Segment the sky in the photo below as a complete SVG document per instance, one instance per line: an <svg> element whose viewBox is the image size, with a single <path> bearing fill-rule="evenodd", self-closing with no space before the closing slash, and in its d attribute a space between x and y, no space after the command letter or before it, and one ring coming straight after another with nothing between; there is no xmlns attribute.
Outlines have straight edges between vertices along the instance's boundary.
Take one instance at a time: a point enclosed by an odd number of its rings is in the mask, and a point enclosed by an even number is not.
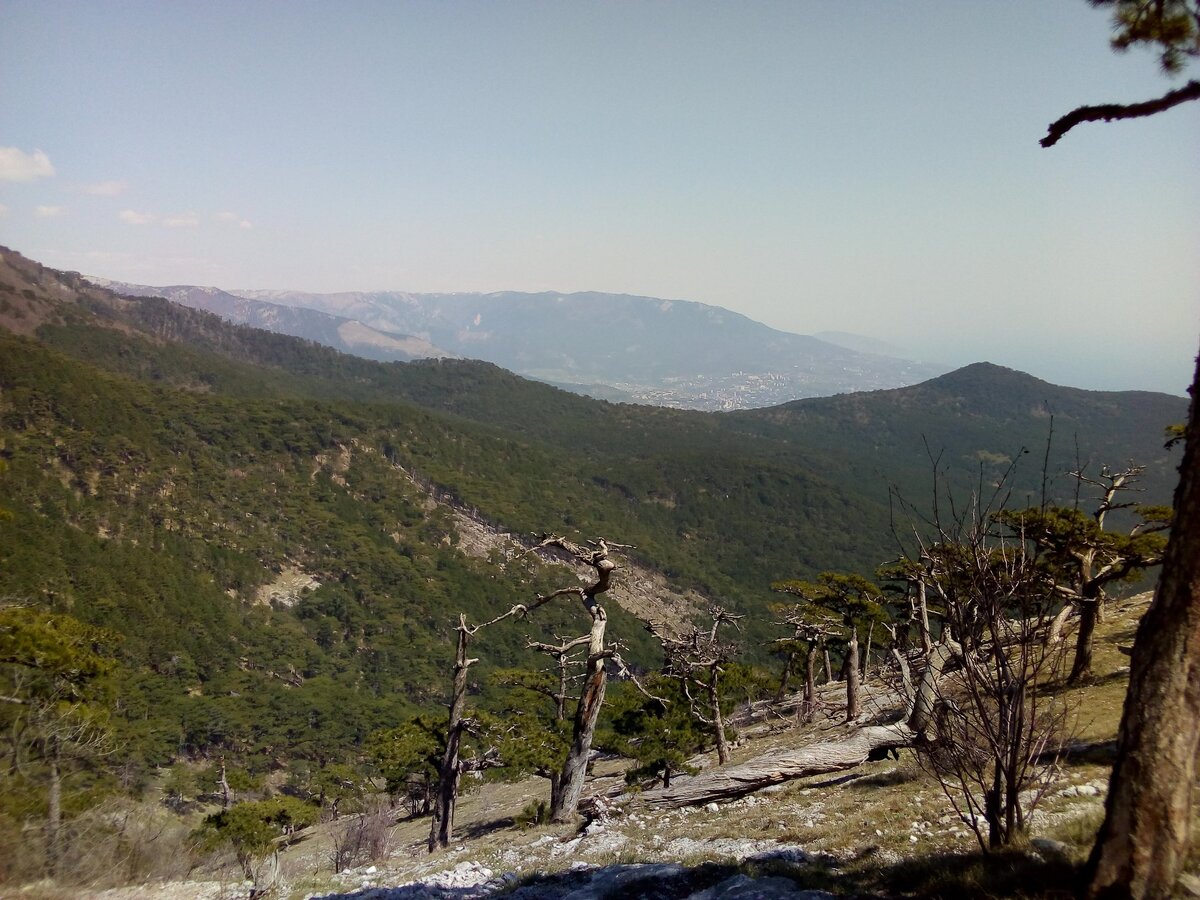
<svg viewBox="0 0 1200 900"><path fill-rule="evenodd" d="M313 2L57 2L0 0L0 242L45 264L135 283L308 290L617 292L718 304L788 332L848 331L888 341L923 359L957 365L985 359L1073 387L1186 391L1200 337L1200 102L1139 121L1079 126L1051 150L1037 145L1049 122L1080 104L1147 100L1175 87L1149 52L1112 53L1108 15L1081 0L708 2L704 0Z"/></svg>

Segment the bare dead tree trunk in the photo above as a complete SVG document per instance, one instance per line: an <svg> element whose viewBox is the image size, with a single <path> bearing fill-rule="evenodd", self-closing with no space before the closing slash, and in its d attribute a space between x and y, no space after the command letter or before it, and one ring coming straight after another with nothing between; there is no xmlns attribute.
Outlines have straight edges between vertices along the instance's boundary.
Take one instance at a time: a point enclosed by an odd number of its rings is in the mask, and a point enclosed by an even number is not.
<svg viewBox="0 0 1200 900"><path fill-rule="evenodd" d="M468 625L463 614L459 615L457 648L445 750L440 770L440 783L428 844L430 853L449 845L462 767L460 756L462 736L468 725L464 712L468 668L479 660L466 657L471 636L481 629L515 616L523 616L559 597L580 596L594 619L589 644L600 649L589 657L588 672L576 721L576 737L572 750L582 743L584 764L570 809L573 815L582 787L582 779L604 693L604 660L614 655L603 651L605 613L594 597L608 590L615 565L608 557L609 546L603 539L597 540L597 550L589 551L559 536L544 536L542 541L527 553L553 546L560 548L595 569L597 580L586 589L578 586L568 587L538 597L528 605L519 604L489 621L473 626ZM581 728L579 714L590 703L594 703L594 711L589 706L588 719ZM561 786L570 787L565 767ZM564 653L579 642L574 642L562 649ZM483 765L495 765L495 760L487 759ZM594 676L598 667L598 681Z"/></svg>
<svg viewBox="0 0 1200 900"><path fill-rule="evenodd" d="M59 873L62 856L62 811L61 796L62 784L61 761L61 748L59 736L53 733L48 739L47 757L49 782L48 786L46 836L46 857L48 874L55 878Z"/></svg>
<svg viewBox="0 0 1200 900"><path fill-rule="evenodd" d="M555 704L555 721L564 722L566 718L566 701L569 678L568 667L569 661L565 653L559 655L557 661L559 673L558 688L554 698Z"/></svg>
<svg viewBox="0 0 1200 900"><path fill-rule="evenodd" d="M226 764L223 754L220 758L220 776L218 784L222 792L222 809L228 809L230 804L230 786L227 779L226 772Z"/></svg>
<svg viewBox="0 0 1200 900"><path fill-rule="evenodd" d="M1066 626L1067 621L1075 610L1075 605L1069 602L1064 604L1062 608L1056 615L1052 621L1047 631L1046 641L1047 645L1053 645L1063 640L1063 632Z"/></svg>
<svg viewBox="0 0 1200 900"><path fill-rule="evenodd" d="M575 713L572 743L561 772L558 801L551 809L551 822L567 822L575 815L581 796L596 726L605 694L607 678L605 644L606 613L593 596L588 598L592 621L587 666L582 693Z"/></svg>
<svg viewBox="0 0 1200 900"><path fill-rule="evenodd" d="M826 685L834 680L833 678L830 655L827 643L823 638L821 642L823 657L823 664L825 680Z"/></svg>
<svg viewBox="0 0 1200 900"><path fill-rule="evenodd" d="M461 741L464 728L464 715L468 669L476 660L468 658L467 653L471 632L464 615L460 614L457 630L456 656L445 748L439 774L439 783L436 804L432 818L428 847L430 853L449 846L452 831L461 772L460 757Z"/></svg>
<svg viewBox="0 0 1200 900"><path fill-rule="evenodd" d="M1089 861L1088 898L1153 898L1170 896L1184 864L1189 845L1197 753L1200 748L1200 411L1200 360L1194 380L1180 482L1175 493L1175 516L1156 596L1140 624L1132 656L1130 677L1106 807L1106 816Z"/></svg>
<svg viewBox="0 0 1200 900"><path fill-rule="evenodd" d="M927 585L923 578L917 581L917 594L918 614L917 619L922 650L927 659L931 656L933 649L928 613L927 594Z"/></svg>
<svg viewBox="0 0 1200 900"><path fill-rule="evenodd" d="M868 672L870 661L870 657L872 646L873 632L875 623L873 619L869 622L867 639L862 661L861 675L864 679L868 678Z"/></svg>
<svg viewBox="0 0 1200 900"><path fill-rule="evenodd" d="M772 785L798 778L852 769L866 762L873 750L910 746L921 740L932 728L933 714L944 669L949 660L962 652L956 644L944 643L935 646L913 696L906 721L857 728L840 740L822 742L793 750L774 751L740 764L715 768L695 775L677 778L671 786L645 792L637 799L650 805L672 808L740 797Z"/></svg>

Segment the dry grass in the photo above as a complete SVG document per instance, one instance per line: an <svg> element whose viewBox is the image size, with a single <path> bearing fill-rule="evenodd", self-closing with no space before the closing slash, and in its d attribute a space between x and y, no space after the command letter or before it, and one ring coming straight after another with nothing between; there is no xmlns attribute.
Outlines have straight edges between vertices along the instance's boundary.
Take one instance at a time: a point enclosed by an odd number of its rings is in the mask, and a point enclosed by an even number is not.
<svg viewBox="0 0 1200 900"><path fill-rule="evenodd" d="M452 849L432 857L424 851L430 822L425 818L401 821L390 830L394 850L373 875L360 865L350 881L333 879L329 862L332 840L329 826L314 828L283 853L282 870L287 887L282 896L300 898L314 893L357 890L368 877L374 884L395 884L426 877L470 862L496 873L509 872L531 879L583 862L592 865L667 862L790 877L800 885L845 894L947 897L1067 896L1076 867L1088 851L1099 823L1108 774L1105 745L1116 737L1129 661L1116 647L1129 644L1146 599L1113 604L1099 632L1093 680L1084 686L1062 690L1080 712L1076 734L1094 748L1062 760L1055 782L1032 821L1029 835L1063 842L1067 852L1049 860L1023 849L984 858L970 829L957 817L937 781L926 774L907 750L899 761L868 763L845 774L794 781L718 807L652 811L630 806L603 827L582 832L576 827L549 825L520 828L515 823L525 806L548 795L548 783L541 779L477 785L460 800ZM843 726L830 718L801 728L776 719L774 725L741 726L742 742L734 751L735 763L777 748L796 747L837 735ZM780 847L802 848L807 861L772 858L754 862L754 854ZM606 761L597 767L605 788L619 783L623 763Z"/></svg>

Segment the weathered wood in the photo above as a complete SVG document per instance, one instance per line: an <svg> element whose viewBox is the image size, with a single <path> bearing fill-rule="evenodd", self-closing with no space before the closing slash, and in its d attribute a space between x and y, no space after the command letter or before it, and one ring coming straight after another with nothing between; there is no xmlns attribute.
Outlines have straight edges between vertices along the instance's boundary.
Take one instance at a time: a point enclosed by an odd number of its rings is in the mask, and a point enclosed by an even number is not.
<svg viewBox="0 0 1200 900"><path fill-rule="evenodd" d="M1088 864L1087 897L1152 898L1170 896L1188 857L1200 735L1200 360L1194 376L1185 450L1175 497L1176 515L1156 596L1138 627L1114 767L1106 804L1106 816Z"/></svg>
<svg viewBox="0 0 1200 900"><path fill-rule="evenodd" d="M560 538L543 539L543 546L552 544L563 548L595 570L597 580L581 591L585 607L593 619L589 637L589 650L583 686L573 724L572 742L562 769L557 794L551 807L551 822L567 822L574 817L581 797L596 726L605 695L607 679L606 661L614 656L605 646L606 613L597 598L609 589L615 564L608 556L608 546L604 540L599 540L595 551L589 552Z"/></svg>
<svg viewBox="0 0 1200 900"><path fill-rule="evenodd" d="M721 767L693 776L678 776L669 788L660 788L640 794L639 801L655 807L675 808L740 797L769 786L793 779L842 771L854 768L866 762L871 751L909 746L915 742L916 734L905 722L890 725L870 726L857 729L843 739L815 744L795 750L775 751L739 765Z"/></svg>
<svg viewBox="0 0 1200 900"><path fill-rule="evenodd" d="M559 790L551 809L551 822L569 822L575 815L582 792L596 726L605 694L607 678L605 643L606 612L593 599L590 609L593 619L589 647L589 655L583 690L575 713L572 742L559 779Z"/></svg>
<svg viewBox="0 0 1200 900"><path fill-rule="evenodd" d="M660 788L640 794L639 801L650 805L669 808L701 804L717 800L737 798L783 781L852 769L866 762L873 751L907 747L929 738L938 687L949 660L961 655L961 647L953 641L935 645L909 703L905 720L894 724L862 726L840 739L815 743L795 750L774 751L736 766L725 766L676 779L670 788Z"/></svg>
<svg viewBox="0 0 1200 900"><path fill-rule="evenodd" d="M460 763L460 751L463 732L465 728L464 714L468 668L478 660L468 658L467 651L472 631L466 622L465 615L460 614L460 621L457 630L456 659L444 754L440 769L437 801L432 818L428 847L430 853L448 847L453 826L458 791L462 770Z"/></svg>

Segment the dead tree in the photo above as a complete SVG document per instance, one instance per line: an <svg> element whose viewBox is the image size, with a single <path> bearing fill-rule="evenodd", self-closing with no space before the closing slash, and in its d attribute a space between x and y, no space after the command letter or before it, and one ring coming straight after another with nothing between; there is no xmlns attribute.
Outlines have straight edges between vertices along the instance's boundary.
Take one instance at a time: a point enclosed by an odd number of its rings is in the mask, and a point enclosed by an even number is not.
<svg viewBox="0 0 1200 900"><path fill-rule="evenodd" d="M559 643L555 645L534 641L527 642L526 647L549 655L554 659L557 679L555 688L548 692L529 685L524 685L530 689L543 693L553 701L555 706L555 721L566 721L566 707L570 683L572 679L569 673L572 662L572 652L578 648L590 644L590 634L569 640L556 636Z"/></svg>
<svg viewBox="0 0 1200 900"><path fill-rule="evenodd" d="M994 487L980 489L964 507L938 486L936 463L932 518L913 528L909 568L926 583L926 597L933 596L943 618L942 634L960 645L960 665L954 676L937 683L936 740L918 747L918 758L938 779L947 798L973 830L984 851L1013 843L1024 833L1028 815L1040 800L1058 757L1047 748L1064 746L1068 712L1063 694L1055 689L1065 660L1061 645L1050 645L1043 639L1059 603L1051 567L1038 546L1006 510L1012 466Z"/></svg>
<svg viewBox="0 0 1200 900"><path fill-rule="evenodd" d="M457 634L455 661L445 747L439 771L439 784L437 801L434 807L428 844L430 853L449 845L461 776L465 768L461 756L462 738L474 722L464 715L467 686L467 674L469 667L480 660L468 657L468 649L472 638L479 630L514 616L523 616L558 597L581 590L572 588L538 597L528 605L518 604L494 619L474 626L468 624L465 615L460 613Z"/></svg>
<svg viewBox="0 0 1200 900"><path fill-rule="evenodd" d="M555 662L555 676L552 684L542 684L522 678L516 682L522 688L547 697L554 703L554 722L558 725L565 723L568 697L571 683L580 676L571 676L571 666L580 662L572 656L574 651L590 644L590 634L572 639L557 638L558 644L529 641L527 647L551 656ZM562 774L561 765L552 752L548 758L542 757L533 769L534 773L550 781L550 808L554 809L560 800Z"/></svg>
<svg viewBox="0 0 1200 900"><path fill-rule="evenodd" d="M910 746L932 739L939 685L948 662L962 652L954 642L946 641L935 646L932 655L926 660L918 683L907 687L896 699L897 705L904 704L899 719L893 723L858 727L841 739L821 742L796 750L774 751L743 763L704 771L696 775L675 778L671 786L641 793L637 800L652 806L674 808L739 797L788 780L848 770L866 763L874 752Z"/></svg>
<svg viewBox="0 0 1200 900"><path fill-rule="evenodd" d="M719 765L728 764L730 751L724 718L721 708L720 676L723 672L722 666L732 658L735 648L732 644L718 641L718 631L721 625L727 623L738 629L737 621L744 617L734 615L716 605L710 611L713 621L711 629L704 631L695 626L681 638L671 638L662 623L648 623L647 628L660 642L665 655L664 675L677 679L688 701L693 717L714 730ZM707 707L707 712L690 691L694 687L703 691Z"/></svg>
<svg viewBox="0 0 1200 900"><path fill-rule="evenodd" d="M593 569L596 579L591 585L566 588L551 594L548 598L570 594L578 594L592 620L588 638L588 650L582 687L573 722L572 739L560 776L560 788L556 803L551 806L551 822L566 822L574 816L580 800L595 731L606 689L607 677L606 662L616 656L616 651L606 647L605 638L607 615L598 598L609 589L616 565L609 557L609 544L601 538L595 542L595 549L588 550L562 537L548 535L535 549L556 547Z"/></svg>
<svg viewBox="0 0 1200 900"><path fill-rule="evenodd" d="M457 637L453 685L446 736L446 743L439 772L439 783L437 801L434 808L428 845L430 852L449 846L462 770L460 759L460 749L463 734L467 726L464 714L467 685L467 673L470 666L479 661L468 657L467 652L471 638L480 626L472 627L467 624L465 615L459 614L459 624L456 629Z"/></svg>

